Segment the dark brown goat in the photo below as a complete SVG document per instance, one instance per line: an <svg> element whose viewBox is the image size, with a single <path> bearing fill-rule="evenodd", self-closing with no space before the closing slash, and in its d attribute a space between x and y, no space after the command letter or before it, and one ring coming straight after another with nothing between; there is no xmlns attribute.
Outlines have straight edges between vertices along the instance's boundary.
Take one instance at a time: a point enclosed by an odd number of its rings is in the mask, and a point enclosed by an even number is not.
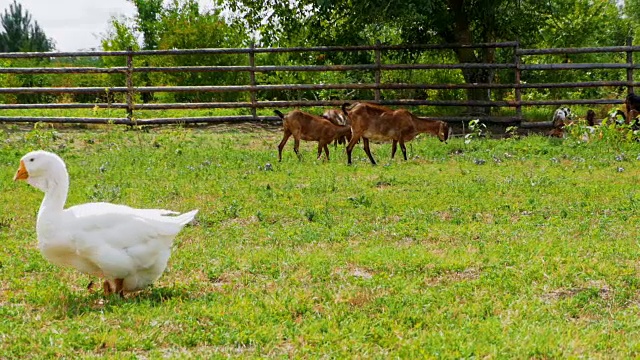
<svg viewBox="0 0 640 360"><path fill-rule="evenodd" d="M628 124L634 121L636 117L640 114L640 96L633 94L635 93L629 93L625 99L626 117L625 122Z"/></svg>
<svg viewBox="0 0 640 360"><path fill-rule="evenodd" d="M350 126L339 126L322 117L303 112L299 110L294 110L285 115L278 110L274 110L275 114L282 118L284 134L282 140L278 146L278 157L280 162L282 159L282 151L290 136L294 136L294 150L300 159L299 146L300 140L313 141L318 141L318 160L321 156L323 148L329 161L329 151L326 145L339 138L345 136L350 136L351 132Z"/></svg>
<svg viewBox="0 0 640 360"><path fill-rule="evenodd" d="M587 112L586 117L587 124L590 126L595 126L596 124L596 118L595 120L596 113L592 110L590 108Z"/></svg>
<svg viewBox="0 0 640 360"><path fill-rule="evenodd" d="M405 142L412 141L419 133L429 133L438 136L440 140L446 143L449 135L449 125L445 122L420 119L405 109L393 110L383 106L369 103L361 102L348 109L350 105L345 103L342 107L343 111L351 121L352 137L347 147L348 164L351 164L351 157L352 151L357 142L362 138L365 151L372 164L376 164L369 147L369 140L382 141L392 141L392 157L393 159L399 142L405 160L407 160Z"/></svg>

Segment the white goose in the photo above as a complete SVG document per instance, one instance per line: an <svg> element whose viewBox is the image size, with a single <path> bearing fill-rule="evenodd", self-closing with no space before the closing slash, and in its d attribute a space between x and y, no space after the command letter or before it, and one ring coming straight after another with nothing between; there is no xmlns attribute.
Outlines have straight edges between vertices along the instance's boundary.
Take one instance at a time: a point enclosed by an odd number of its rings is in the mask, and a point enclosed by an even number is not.
<svg viewBox="0 0 640 360"><path fill-rule="evenodd" d="M13 181L22 180L46 193L38 214L36 228L40 251L47 260L59 266L70 266L86 274L104 278L103 288L106 295L116 293L122 296L126 292L137 291L149 285L159 278L166 268L174 238L185 225L193 220L198 210L194 210L177 216L167 216L178 214L172 211L157 209L137 209L122 205L107 203L88 203L64 209L69 186L69 179L65 164L61 158L55 154L44 151L35 151L26 154L21 160Z"/></svg>

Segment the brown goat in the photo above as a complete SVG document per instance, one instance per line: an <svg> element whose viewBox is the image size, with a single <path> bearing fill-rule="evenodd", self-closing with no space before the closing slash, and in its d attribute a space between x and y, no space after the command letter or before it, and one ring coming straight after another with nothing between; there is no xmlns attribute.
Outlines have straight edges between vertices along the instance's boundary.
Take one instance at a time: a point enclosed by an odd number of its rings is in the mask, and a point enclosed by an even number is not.
<svg viewBox="0 0 640 360"><path fill-rule="evenodd" d="M405 109L394 110L375 104L361 102L354 105L351 109L347 109L350 105L346 103L342 106L343 112L351 119L352 136L347 148L348 164L351 164L351 157L352 151L357 142L362 138L365 151L372 164L376 164L369 147L369 140L384 141L392 140L392 160L399 142L405 160L407 160L405 142L412 141L419 133L429 133L438 136L440 140L446 143L449 135L449 125L445 122L420 119Z"/></svg>
<svg viewBox="0 0 640 360"><path fill-rule="evenodd" d="M629 93L625 99L626 117L625 121L627 125L632 122L635 122L635 118L640 114L640 96L633 94L635 93Z"/></svg>
<svg viewBox="0 0 640 360"><path fill-rule="evenodd" d="M322 116L326 119L330 121L335 125L342 126L346 125L350 125L350 122L347 116L340 110L331 109L325 111ZM337 147L338 144L347 144L351 137L351 133L347 136L342 136L339 138L334 140L334 147Z"/></svg>
<svg viewBox="0 0 640 360"><path fill-rule="evenodd" d="M284 136L278 147L278 157L280 162L282 159L282 151L290 136L294 136L294 150L300 160L299 146L300 140L313 141L318 141L318 160L321 156L323 148L329 161L329 151L326 145L339 138L345 136L350 136L351 132L350 126L339 126L322 117L303 112L299 110L294 110L285 115L278 110L274 110L275 114L279 116L283 121Z"/></svg>

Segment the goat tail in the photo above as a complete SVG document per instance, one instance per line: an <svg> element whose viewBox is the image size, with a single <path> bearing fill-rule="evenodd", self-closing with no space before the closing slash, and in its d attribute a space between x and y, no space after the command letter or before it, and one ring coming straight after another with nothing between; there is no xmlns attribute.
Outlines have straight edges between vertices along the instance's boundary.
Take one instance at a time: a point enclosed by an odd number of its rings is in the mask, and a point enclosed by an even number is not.
<svg viewBox="0 0 640 360"><path fill-rule="evenodd" d="M347 116L348 118L348 113L347 108L351 106L351 104L345 102L341 107L346 117Z"/></svg>
<svg viewBox="0 0 640 360"><path fill-rule="evenodd" d="M274 113L282 119L284 119L284 114L280 111L276 109L275 111L274 109Z"/></svg>

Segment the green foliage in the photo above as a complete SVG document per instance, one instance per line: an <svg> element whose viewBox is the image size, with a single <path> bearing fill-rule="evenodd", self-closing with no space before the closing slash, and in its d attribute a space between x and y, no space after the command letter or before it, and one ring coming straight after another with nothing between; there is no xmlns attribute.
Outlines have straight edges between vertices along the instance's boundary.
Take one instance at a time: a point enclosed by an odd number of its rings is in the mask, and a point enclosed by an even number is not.
<svg viewBox="0 0 640 360"><path fill-rule="evenodd" d="M158 48L159 35L158 34L162 25L163 24L157 20L161 17L163 10L163 0L131 0L136 7L138 14L136 18L136 23L137 27L143 36L143 48L146 50L153 50Z"/></svg>
<svg viewBox="0 0 640 360"><path fill-rule="evenodd" d="M0 52L43 52L50 51L54 49L53 41L47 38L45 34L36 21L32 22L32 17L28 10L24 10L21 4L14 0L0 17L0 22L3 30L0 34Z"/></svg>
<svg viewBox="0 0 640 360"><path fill-rule="evenodd" d="M518 127L516 126L508 126L505 130L505 132L510 139L519 139L520 137L520 135L518 133Z"/></svg>
<svg viewBox="0 0 640 360"><path fill-rule="evenodd" d="M131 49L132 50L139 50L134 30L124 22L115 18L111 20L109 32L102 38L102 47L104 51L119 51ZM126 60L122 57L105 57L102 61L111 66L126 66ZM110 62L111 58L115 62Z"/></svg>
<svg viewBox="0 0 640 360"><path fill-rule="evenodd" d="M438 1L415 0L403 2L401 6L381 1L358 0L354 1L338 0L323 1L307 0L292 2L234 0L224 4L230 11L243 14L241 20L252 30L260 33L262 44L269 46L344 45L372 44L379 40L388 44L445 43L476 43L519 40L522 47L585 46L606 46L623 45L629 32L623 13L614 0L558 0L549 2L531 1L497 1L493 0L471 1L442 0ZM513 82L513 70L468 69L463 71L448 72L438 71L420 78L426 83L472 83ZM522 79L526 82L545 82L558 81L558 74L567 81L620 80L625 76L621 71L586 71L525 72ZM473 50L463 48L450 51L443 56L443 62L512 62L513 52L488 49ZM527 90L524 96L538 99L572 97L579 91L582 97L619 97L619 93L612 93L610 89L559 89L547 91ZM491 97L485 90L470 90L465 93L460 91L437 96L487 100ZM568 61L606 61L607 55L596 54L585 56L567 56ZM372 63L371 59L362 59L360 54L349 54L350 60L341 63ZM494 90L492 96L496 101L514 96L501 90ZM413 77L398 74L392 77L402 81ZM485 112L485 109L470 109L474 112ZM423 98L425 94L414 94L415 98ZM402 95L387 91L389 96Z"/></svg>
<svg viewBox="0 0 640 360"><path fill-rule="evenodd" d="M581 121L565 126L565 131L570 139L577 143L584 142L603 142L608 144L627 143L637 142L640 138L640 133L633 124L618 123L613 119L608 118L603 120L602 124L598 126L592 127Z"/></svg>
<svg viewBox="0 0 640 360"><path fill-rule="evenodd" d="M14 0L0 17L0 23L2 27L0 34L0 52L45 52L54 50L53 41L47 37L36 21L32 21L32 15ZM30 75L22 74L16 75L2 74L0 78L0 85L21 87L44 86L49 86L49 75ZM44 94L18 94L14 95L0 95L0 99L6 102L35 103L51 101L54 97ZM40 66L48 64L48 60L14 60L4 59L2 66L7 67L30 66Z"/></svg>
<svg viewBox="0 0 640 360"><path fill-rule="evenodd" d="M464 135L464 139L465 144L469 144L473 141L486 136L487 130L485 124L481 123L479 119L475 119L468 122L468 133Z"/></svg>
<svg viewBox="0 0 640 360"><path fill-rule="evenodd" d="M125 50L129 48L137 49L136 38L138 31L142 32L144 49L182 49L240 47L248 45L248 38L244 29L226 23L219 10L201 11L196 0L175 1L163 7L162 1L148 0L134 0L138 13L134 19L112 20L112 29L103 40L104 50ZM248 84L249 78L245 72L229 72L212 73L208 72L198 72L135 74L135 81L147 86L157 84L169 86L186 86L238 84ZM229 66L248 65L247 55L218 55L180 55L171 57L161 56L137 57L134 61L134 66L210 66L222 65ZM187 94L156 94L156 99L165 102L176 102L191 101L196 102L219 101L243 101L247 95L230 92L220 93L198 92ZM125 58L105 58L105 63L114 66L124 66ZM145 102L152 98L143 98Z"/></svg>
<svg viewBox="0 0 640 360"><path fill-rule="evenodd" d="M276 1L259 2L242 0L215 3L212 9L202 10L197 0L179 0L168 2L157 0L130 0L137 8L136 16L112 20L109 30L102 40L103 50L175 49L245 47L254 39L261 46L370 45L379 40L385 44L443 43L471 43L519 40L522 47L557 47L622 45L635 30L634 22L625 19L636 19L637 0L628 1L620 8L614 0L495 1L413 0L398 5L380 1L346 0L280 2ZM513 83L514 71L510 69L433 70L405 70L383 71L382 83L456 84L467 83ZM380 54L383 64L416 63L452 64L462 62L513 63L513 49L460 49L418 51L385 51ZM134 73L134 83L139 86L248 85L250 76L245 72L208 72ZM125 76L121 74L31 75L0 75L0 85L16 87L39 86L87 86L98 87L125 86ZM267 53L256 55L256 65L305 65L372 64L375 57L372 51L353 52ZM257 84L283 84L374 83L374 71L326 72L279 72L256 73ZM476 90L388 90L381 91L381 99L478 100L513 100L516 94L510 89ZM219 55L135 56L133 66L248 66L248 55ZM583 81L626 80L626 69L523 71L521 80L525 83L574 82ZM305 91L263 91L256 93L258 100L329 100L374 99L372 90L309 90ZM621 98L625 88L591 87L587 88L522 89L523 100L595 98ZM195 92L189 93L140 93L135 101L150 102L191 102L248 101L249 95L243 92ZM37 94L0 95L2 103L65 102L124 102L124 94L97 94L53 95ZM61 59L37 63L33 60L7 60L2 66L126 66L125 56L110 56L101 58ZM600 62L624 63L626 54L597 54L524 56L522 60L525 64ZM462 111L456 107L419 107L419 113L454 114ZM15 2L11 18L31 20ZM470 113L481 113L490 108L467 108Z"/></svg>
<svg viewBox="0 0 640 360"><path fill-rule="evenodd" d="M548 2L549 11L539 30L541 37L539 42L530 46L544 48L617 46L626 45L627 37L632 35L629 22L624 19L625 14L621 12L615 1L605 0L594 1L572 0ZM610 69L590 69L584 70L537 71L526 71L521 79L525 82L534 83L603 81L612 80L626 80L626 71ZM523 89L523 99L550 99L583 97L588 98L619 98L623 96L624 89L600 88L537 89ZM625 53L608 54L595 53L597 54L570 54L529 56L523 58L523 62L529 64L562 63L625 63Z"/></svg>

